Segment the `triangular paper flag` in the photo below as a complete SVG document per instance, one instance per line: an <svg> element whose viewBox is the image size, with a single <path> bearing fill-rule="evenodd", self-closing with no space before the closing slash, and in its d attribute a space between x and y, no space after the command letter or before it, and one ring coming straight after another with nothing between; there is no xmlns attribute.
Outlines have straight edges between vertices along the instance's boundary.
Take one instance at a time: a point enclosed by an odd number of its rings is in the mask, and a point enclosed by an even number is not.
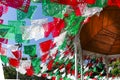
<svg viewBox="0 0 120 80"><path fill-rule="evenodd" d="M51 46L53 43L53 41L52 40L48 40L43 42L42 42L38 45L40 45L40 49L41 49L43 53L48 52L50 50Z"/></svg>
<svg viewBox="0 0 120 80"><path fill-rule="evenodd" d="M7 61L9 61L7 56L1 55L0 54L1 61L6 64L9 62Z"/></svg>
<svg viewBox="0 0 120 80"><path fill-rule="evenodd" d="M35 11L37 7L38 6L30 6L28 12L26 13L19 10L17 10L17 20L22 20L26 18L31 19L32 19L33 14Z"/></svg>
<svg viewBox="0 0 120 80"><path fill-rule="evenodd" d="M13 55L18 59L21 59L22 55L21 51L17 50L18 51L12 51Z"/></svg>
<svg viewBox="0 0 120 80"><path fill-rule="evenodd" d="M9 64L14 67L19 67L20 63L20 61L16 59L12 58L9 58Z"/></svg>

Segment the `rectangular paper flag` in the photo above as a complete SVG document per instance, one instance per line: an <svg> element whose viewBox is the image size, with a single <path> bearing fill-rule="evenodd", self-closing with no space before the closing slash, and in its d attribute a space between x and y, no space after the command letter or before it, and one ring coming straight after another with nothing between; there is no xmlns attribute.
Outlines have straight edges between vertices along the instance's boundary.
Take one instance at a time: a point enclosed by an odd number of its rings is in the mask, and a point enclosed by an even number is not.
<svg viewBox="0 0 120 80"><path fill-rule="evenodd" d="M25 45L24 48L24 53L29 55L30 56L35 56L36 52L36 45Z"/></svg>

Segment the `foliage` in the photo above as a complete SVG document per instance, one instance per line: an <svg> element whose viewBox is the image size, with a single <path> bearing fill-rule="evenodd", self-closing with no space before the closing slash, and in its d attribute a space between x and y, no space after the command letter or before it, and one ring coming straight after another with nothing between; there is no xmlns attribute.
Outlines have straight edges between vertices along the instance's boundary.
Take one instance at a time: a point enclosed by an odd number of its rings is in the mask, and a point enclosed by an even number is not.
<svg viewBox="0 0 120 80"><path fill-rule="evenodd" d="M3 69L4 69L4 73L5 79L16 79L17 73L15 69L15 68L9 66L8 68L8 66L4 66ZM41 77L33 76L32 77L25 75L21 75L23 74L18 73L18 78L21 80L27 80L25 79L30 80L48 80L46 79Z"/></svg>

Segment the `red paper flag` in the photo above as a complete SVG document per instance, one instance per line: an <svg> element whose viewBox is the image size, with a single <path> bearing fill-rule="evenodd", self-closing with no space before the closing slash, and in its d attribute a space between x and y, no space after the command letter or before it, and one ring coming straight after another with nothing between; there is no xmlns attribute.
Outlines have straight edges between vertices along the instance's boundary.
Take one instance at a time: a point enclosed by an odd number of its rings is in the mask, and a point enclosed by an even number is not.
<svg viewBox="0 0 120 80"><path fill-rule="evenodd" d="M17 59L19 59L23 56L22 55L21 51L17 50L18 51L12 51L12 52Z"/></svg>
<svg viewBox="0 0 120 80"><path fill-rule="evenodd" d="M0 44L1 45L0 54L2 55L6 55L6 48L2 48L2 44Z"/></svg>
<svg viewBox="0 0 120 80"><path fill-rule="evenodd" d="M0 38L0 43L8 44L6 43L8 43L8 39Z"/></svg>
<svg viewBox="0 0 120 80"><path fill-rule="evenodd" d="M53 23L54 27L54 28L52 32L53 37L55 37L60 36L58 35L62 32L61 31L65 26L64 20L58 18L54 18L54 25Z"/></svg>
<svg viewBox="0 0 120 80"><path fill-rule="evenodd" d="M52 31L54 26L53 27L53 22L50 22L46 24L43 24L43 27L45 31L44 33L46 38L47 37L48 37Z"/></svg>
<svg viewBox="0 0 120 80"><path fill-rule="evenodd" d="M3 6L0 5L0 18L2 16L3 12Z"/></svg>
<svg viewBox="0 0 120 80"><path fill-rule="evenodd" d="M30 5L30 0L1 0L0 3L4 4L4 5L8 6L21 10L25 12L27 12Z"/></svg>
<svg viewBox="0 0 120 80"><path fill-rule="evenodd" d="M9 64L14 67L19 67L20 61L16 59L12 58L9 58Z"/></svg>
<svg viewBox="0 0 120 80"><path fill-rule="evenodd" d="M120 7L120 0L108 0L108 5L111 6L116 6Z"/></svg>
<svg viewBox="0 0 120 80"><path fill-rule="evenodd" d="M25 73L29 76L33 76L34 72L32 66L31 67L26 69L27 73Z"/></svg>
<svg viewBox="0 0 120 80"><path fill-rule="evenodd" d="M73 70L71 71L72 75L75 75L75 70Z"/></svg>
<svg viewBox="0 0 120 80"><path fill-rule="evenodd" d="M74 6L80 3L79 2L78 0L51 0L51 2L56 2L62 4Z"/></svg>
<svg viewBox="0 0 120 80"><path fill-rule="evenodd" d="M43 27L45 31L45 37L48 37L51 32L54 38L55 37L60 36L58 35L62 32L61 31L65 26L64 20L58 18L54 18L54 21L52 22L47 23L49 24L44 24Z"/></svg>
<svg viewBox="0 0 120 80"><path fill-rule="evenodd" d="M52 69L54 60L50 60L47 67L49 71L50 70Z"/></svg>
<svg viewBox="0 0 120 80"><path fill-rule="evenodd" d="M49 57L48 53L45 54L41 56L41 60L44 64L46 62Z"/></svg>
<svg viewBox="0 0 120 80"><path fill-rule="evenodd" d="M53 43L53 41L52 40L49 40L45 41L41 43L40 42L40 47L43 53L44 53L50 50L51 46Z"/></svg>
<svg viewBox="0 0 120 80"><path fill-rule="evenodd" d="M60 78L60 80L63 80L63 78Z"/></svg>
<svg viewBox="0 0 120 80"><path fill-rule="evenodd" d="M72 66L71 63L69 63L66 65L66 69L69 70L71 67Z"/></svg>
<svg viewBox="0 0 120 80"><path fill-rule="evenodd" d="M0 24L3 24L3 20L1 18L0 20Z"/></svg>
<svg viewBox="0 0 120 80"><path fill-rule="evenodd" d="M48 76L47 72L46 74L44 73L43 72L42 77L46 78Z"/></svg>
<svg viewBox="0 0 120 80"><path fill-rule="evenodd" d="M86 0L86 3L91 4L95 4L96 0Z"/></svg>
<svg viewBox="0 0 120 80"><path fill-rule="evenodd" d="M56 80L56 77L54 76L53 75L52 80Z"/></svg>

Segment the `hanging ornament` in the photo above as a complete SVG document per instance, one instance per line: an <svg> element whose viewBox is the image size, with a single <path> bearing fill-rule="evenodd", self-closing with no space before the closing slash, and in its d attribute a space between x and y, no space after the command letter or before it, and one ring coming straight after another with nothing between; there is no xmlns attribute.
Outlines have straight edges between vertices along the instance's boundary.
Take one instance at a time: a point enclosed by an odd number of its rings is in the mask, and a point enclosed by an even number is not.
<svg viewBox="0 0 120 80"><path fill-rule="evenodd" d="M39 44L40 46L41 51L44 53L49 51L51 47L51 46L53 43L53 41L52 40L49 40L42 42Z"/></svg>
<svg viewBox="0 0 120 80"><path fill-rule="evenodd" d="M64 17L64 15L66 11L66 6L61 4L53 3L49 1L51 0L43 0L42 3L42 11L44 15L49 16L53 16L54 17L63 19Z"/></svg>
<svg viewBox="0 0 120 80"><path fill-rule="evenodd" d="M37 6L30 6L27 13L23 12L19 10L17 10L17 20L22 20L26 18L31 19L32 19L32 17L34 13L36 10Z"/></svg>
<svg viewBox="0 0 120 80"><path fill-rule="evenodd" d="M29 55L30 56L35 56L36 52L36 45L25 45L24 48L24 53Z"/></svg>
<svg viewBox="0 0 120 80"><path fill-rule="evenodd" d="M21 59L22 58L22 54L20 50L16 50L18 51L12 51L13 55L18 59Z"/></svg>
<svg viewBox="0 0 120 80"><path fill-rule="evenodd" d="M4 5L12 7L16 9L18 9L22 11L27 12L30 5L30 0L11 0L13 1L9 0L3 0L5 1L0 1L0 3L4 4Z"/></svg>
<svg viewBox="0 0 120 80"><path fill-rule="evenodd" d="M12 58L9 58L9 64L14 67L18 68L20 64L20 61L16 59Z"/></svg>
<svg viewBox="0 0 120 80"><path fill-rule="evenodd" d="M35 74L38 74L39 73L41 69L40 68L40 59L39 58L35 58L33 59L32 60L32 64L34 71Z"/></svg>

